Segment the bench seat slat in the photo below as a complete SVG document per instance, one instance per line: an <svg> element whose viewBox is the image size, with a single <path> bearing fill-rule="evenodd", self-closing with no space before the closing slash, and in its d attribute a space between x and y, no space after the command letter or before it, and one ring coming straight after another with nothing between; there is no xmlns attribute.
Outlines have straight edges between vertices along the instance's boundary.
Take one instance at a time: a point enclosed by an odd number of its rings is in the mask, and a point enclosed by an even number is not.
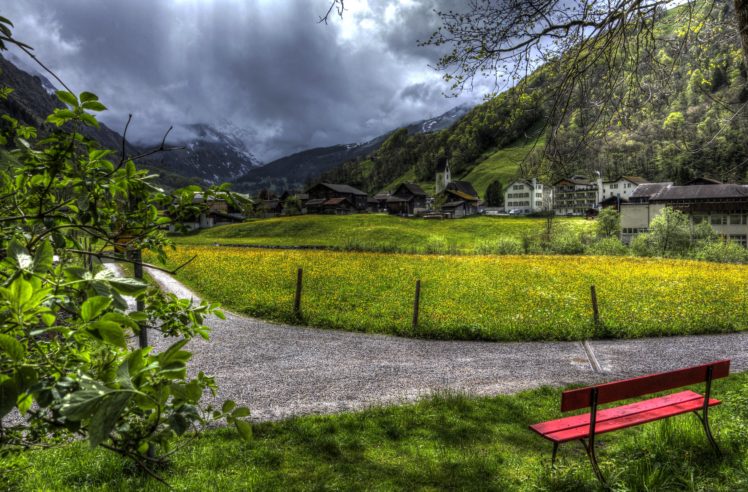
<svg viewBox="0 0 748 492"><path fill-rule="evenodd" d="M595 432L599 434L637 425L701 409L703 406L704 396L692 391L688 390L681 392L613 408L598 411ZM531 425L531 429L549 440L560 443L588 437L589 433L590 413ZM714 399L710 399L709 406L718 405L721 401Z"/></svg>

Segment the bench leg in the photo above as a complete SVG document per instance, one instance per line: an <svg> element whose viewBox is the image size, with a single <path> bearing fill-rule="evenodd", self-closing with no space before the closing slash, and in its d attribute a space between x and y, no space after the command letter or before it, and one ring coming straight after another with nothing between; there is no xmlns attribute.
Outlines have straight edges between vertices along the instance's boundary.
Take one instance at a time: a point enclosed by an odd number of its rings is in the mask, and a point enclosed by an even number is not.
<svg viewBox="0 0 748 492"><path fill-rule="evenodd" d="M553 444L552 459L551 468L553 469L555 465L555 463L558 447L558 442L554 442Z"/></svg>
<svg viewBox="0 0 748 492"><path fill-rule="evenodd" d="M580 440L590 460L591 465L594 473L596 477L601 483L605 488L609 487L602 472L597 462L596 454L595 453L594 444L590 445L588 442L581 438Z"/></svg>
<svg viewBox="0 0 748 492"><path fill-rule="evenodd" d="M715 452L718 456L722 456L722 453L712 434L709 423L708 416L708 412L705 411L703 415L698 412L699 411L694 411L694 414L698 417L701 422L708 440Z"/></svg>

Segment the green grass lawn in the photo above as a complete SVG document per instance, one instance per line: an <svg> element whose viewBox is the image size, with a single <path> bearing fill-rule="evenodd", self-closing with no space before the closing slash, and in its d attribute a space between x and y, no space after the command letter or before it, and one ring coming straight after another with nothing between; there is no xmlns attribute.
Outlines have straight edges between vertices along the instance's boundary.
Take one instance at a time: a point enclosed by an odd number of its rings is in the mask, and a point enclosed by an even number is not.
<svg viewBox="0 0 748 492"><path fill-rule="evenodd" d="M516 178L520 164L534 148L542 148L544 141L542 138L537 140L531 140L527 142L521 141L496 151L487 155L485 159L472 168L469 173L460 179L472 183L474 187L481 197L485 197L485 193L486 189L491 182L497 179L501 182L503 189L512 181Z"/></svg>
<svg viewBox="0 0 748 492"><path fill-rule="evenodd" d="M456 220L439 220L411 219L380 214L356 214L342 216L306 215L254 220L239 224L222 226L203 230L191 235L173 237L178 244L238 244L288 246L313 245L359 250L414 252L472 253L505 238L520 238L526 233L537 237L545 228L545 219L539 218L479 216ZM594 222L578 218L555 218L554 225L557 231L593 232Z"/></svg>
<svg viewBox="0 0 748 492"><path fill-rule="evenodd" d="M245 442L228 430L210 430L175 454L171 466L159 472L177 490L383 490L600 491L581 446L574 442L561 445L555 472L549 468L551 444L528 430L528 424L559 417L560 390L544 388L510 396L479 398L445 394L408 405L377 408L355 413L301 417L274 423L255 424L253 441ZM710 412L712 427L725 456L716 458L697 419L690 414L603 435L598 438L598 453L602 468L614 490L659 491L686 490L731 491L748 490L748 377L744 373L714 383L713 395L725 402ZM147 478L116 455L78 442L23 455L20 471L11 476L3 488L26 491L143 490L166 490L157 481Z"/></svg>
<svg viewBox="0 0 748 492"><path fill-rule="evenodd" d="M493 256L417 255L374 253L283 250L197 246L183 246L169 256L173 267L197 256L177 277L205 298L242 313L261 318L326 328L440 339L521 340L579 340L594 336L589 286L596 286L602 321L600 336L621 338L740 331L748 326L748 266L692 261L621 257L570 256ZM296 319L292 310L297 268L304 268L303 319ZM415 330L411 325L415 280L422 280L420 322Z"/></svg>

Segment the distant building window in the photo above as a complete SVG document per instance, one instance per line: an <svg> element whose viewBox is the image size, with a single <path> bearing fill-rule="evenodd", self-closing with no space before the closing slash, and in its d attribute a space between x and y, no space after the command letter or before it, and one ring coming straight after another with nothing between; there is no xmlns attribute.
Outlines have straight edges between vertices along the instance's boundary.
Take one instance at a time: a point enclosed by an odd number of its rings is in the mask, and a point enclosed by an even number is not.
<svg viewBox="0 0 748 492"><path fill-rule="evenodd" d="M711 224L714 225L725 225L728 223L727 220L727 216L725 215L712 215L711 218Z"/></svg>
<svg viewBox="0 0 748 492"><path fill-rule="evenodd" d="M515 190L521 190L525 187L522 185L513 185L512 189Z"/></svg>
<svg viewBox="0 0 748 492"><path fill-rule="evenodd" d="M730 225L744 225L748 223L747 219L748 217L748 216L744 215L730 215L729 220Z"/></svg>

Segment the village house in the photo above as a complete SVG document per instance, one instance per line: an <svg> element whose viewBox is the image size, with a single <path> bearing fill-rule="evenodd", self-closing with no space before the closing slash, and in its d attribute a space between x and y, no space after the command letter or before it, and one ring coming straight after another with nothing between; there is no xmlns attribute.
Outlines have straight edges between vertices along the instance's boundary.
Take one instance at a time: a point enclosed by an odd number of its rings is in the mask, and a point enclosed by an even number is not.
<svg viewBox="0 0 748 492"><path fill-rule="evenodd" d="M651 221L666 207L677 209L688 215L693 225L706 221L724 238L746 246L748 242L748 185L717 183L708 184L689 184L681 186L675 186L670 183L653 183L641 185L632 195L629 202L621 206L621 241L628 245L638 234L649 231ZM706 181L700 180L695 183L703 183Z"/></svg>
<svg viewBox="0 0 748 492"><path fill-rule="evenodd" d="M387 212L387 201L391 195L389 192L382 192L376 194L368 199L369 211L374 212Z"/></svg>
<svg viewBox="0 0 748 492"><path fill-rule="evenodd" d="M518 180L511 183L506 187L504 195L504 206L506 210L510 212L514 210L521 214L526 214L543 212L552 210L553 204L553 188L540 182L535 177L531 180Z"/></svg>
<svg viewBox="0 0 748 492"><path fill-rule="evenodd" d="M427 211L427 195L416 183L401 183L387 200L386 204L387 210L390 214L403 215L413 215Z"/></svg>
<svg viewBox="0 0 748 492"><path fill-rule="evenodd" d="M309 199L306 203L307 210L311 213L348 213L367 210L367 197L366 193L348 185L340 184L320 183L310 188L307 192Z"/></svg>
<svg viewBox="0 0 748 492"><path fill-rule="evenodd" d="M204 205L200 213L195 213L183 219L180 225L187 230L193 230L205 228L209 228L220 225L243 222L246 218L242 210L238 208L220 195L205 198L202 193L195 193L192 199L192 203L196 205ZM248 196L234 193L234 195L250 204L254 203ZM170 224L168 228L170 232L174 232L178 229L174 224Z"/></svg>
<svg viewBox="0 0 748 492"><path fill-rule="evenodd" d="M569 178L565 178L558 181L553 185L553 207L556 215L584 215L597 208L598 198L597 185L583 176L576 175Z"/></svg>
<svg viewBox="0 0 748 492"><path fill-rule="evenodd" d="M452 218L458 218L478 214L480 200L477 192L474 188L471 183L464 181L450 181L447 185L442 195L444 202L441 206L441 211L448 216Z"/></svg>

